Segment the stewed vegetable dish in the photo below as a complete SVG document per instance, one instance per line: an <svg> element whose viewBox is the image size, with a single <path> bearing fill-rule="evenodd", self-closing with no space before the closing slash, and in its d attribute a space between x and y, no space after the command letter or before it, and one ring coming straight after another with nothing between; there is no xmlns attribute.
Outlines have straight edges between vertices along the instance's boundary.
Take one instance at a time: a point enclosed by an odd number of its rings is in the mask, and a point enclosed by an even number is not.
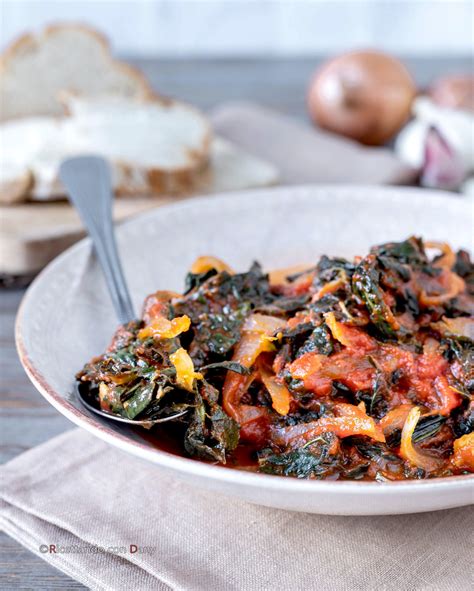
<svg viewBox="0 0 474 591"><path fill-rule="evenodd" d="M101 410L131 419L150 420L187 410L180 419L151 429L150 437L175 441L176 449L185 455L241 469L301 478L387 481L441 477L474 473L474 266L465 250L454 253L447 244L427 242L412 236L405 241L374 246L367 255L351 260L322 256L315 265L297 272L283 271L266 274L257 262L245 273L237 273L215 257L200 257L188 273L183 294L160 290L146 298L141 319L118 328L106 353L91 360L77 375L82 393Z"/></svg>

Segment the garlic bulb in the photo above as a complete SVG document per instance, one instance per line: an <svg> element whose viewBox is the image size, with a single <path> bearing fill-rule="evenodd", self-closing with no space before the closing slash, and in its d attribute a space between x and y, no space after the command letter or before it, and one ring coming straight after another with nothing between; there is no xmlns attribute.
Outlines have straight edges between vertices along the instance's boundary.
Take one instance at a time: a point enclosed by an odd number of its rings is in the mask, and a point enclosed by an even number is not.
<svg viewBox="0 0 474 591"><path fill-rule="evenodd" d="M414 119L403 128L398 137L395 144L395 151L403 161L421 171L421 181L424 185L438 188L457 189L465 178L474 170L474 113L462 110L439 106L427 97L420 97L414 102L413 109Z"/></svg>

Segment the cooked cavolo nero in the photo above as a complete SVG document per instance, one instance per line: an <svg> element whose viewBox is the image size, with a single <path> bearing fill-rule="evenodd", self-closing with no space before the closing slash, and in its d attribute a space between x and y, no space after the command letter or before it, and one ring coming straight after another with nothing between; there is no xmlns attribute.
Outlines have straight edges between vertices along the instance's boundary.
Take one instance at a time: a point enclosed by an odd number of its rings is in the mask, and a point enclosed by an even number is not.
<svg viewBox="0 0 474 591"><path fill-rule="evenodd" d="M82 391L103 410L132 419L156 419L187 408L188 412L180 419L150 432L158 442L166 434L185 455L238 468L300 478L355 479L386 481L450 476L474 472L474 267L466 251L453 252L447 244L426 242L412 236L405 241L374 246L366 256L349 260L322 256L314 266L297 273L274 272L266 275L257 262L245 273L237 273L214 257L200 257L187 275L184 294L160 291L146 298L142 319L119 327L107 351L87 364L77 375Z"/></svg>

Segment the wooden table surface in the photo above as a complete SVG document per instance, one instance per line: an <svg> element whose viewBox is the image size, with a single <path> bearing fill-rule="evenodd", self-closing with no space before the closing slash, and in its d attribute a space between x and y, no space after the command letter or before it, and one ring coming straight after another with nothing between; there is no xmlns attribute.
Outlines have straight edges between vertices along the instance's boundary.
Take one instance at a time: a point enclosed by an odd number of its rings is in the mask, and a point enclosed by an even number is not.
<svg viewBox="0 0 474 591"><path fill-rule="evenodd" d="M204 109L208 109L224 101L239 100L252 100L300 118L306 118L305 103L305 88L318 59L299 59L271 60L165 60L135 60L135 64L142 68L151 81L155 89L165 94L189 101ZM14 342L14 321L17 308L23 294L23 290L3 290L0 294L0 431L1 435L0 446L1 461L4 462L64 431L72 428L72 424L64 418L39 395L26 376L17 358ZM55 569L25 549L2 532L0 538L0 589L75 589L84 587ZM469 57L458 58L407 59L406 63L421 87L428 85L433 78L443 74L468 71L471 65Z"/></svg>

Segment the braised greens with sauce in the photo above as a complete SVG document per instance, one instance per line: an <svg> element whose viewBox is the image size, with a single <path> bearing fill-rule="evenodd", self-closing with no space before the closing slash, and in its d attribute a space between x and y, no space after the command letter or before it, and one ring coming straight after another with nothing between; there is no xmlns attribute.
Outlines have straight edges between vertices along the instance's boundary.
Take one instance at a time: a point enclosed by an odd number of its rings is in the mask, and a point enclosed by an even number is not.
<svg viewBox="0 0 474 591"><path fill-rule="evenodd" d="M413 236L405 241L374 246L367 255L351 261L324 256L313 266L299 273L264 273L257 262L245 273L234 273L225 263L212 257L200 257L186 278L184 294L160 291L146 298L141 319L119 327L106 353L91 360L78 374L79 386L91 402L105 411L131 419L157 419L187 408L186 414L167 428L184 455L233 467L298 478L355 479L385 481L438 477L474 473L474 267L466 251L453 252L447 244L425 242Z"/></svg>

